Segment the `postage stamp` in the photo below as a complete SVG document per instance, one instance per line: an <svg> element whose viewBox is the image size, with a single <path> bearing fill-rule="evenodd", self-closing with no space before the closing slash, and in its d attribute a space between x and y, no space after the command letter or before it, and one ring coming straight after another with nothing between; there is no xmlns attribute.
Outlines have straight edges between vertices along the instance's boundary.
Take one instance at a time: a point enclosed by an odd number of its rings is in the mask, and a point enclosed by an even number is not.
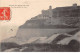
<svg viewBox="0 0 80 53"><path fill-rule="evenodd" d="M0 7L0 20L10 20L10 7Z"/></svg>

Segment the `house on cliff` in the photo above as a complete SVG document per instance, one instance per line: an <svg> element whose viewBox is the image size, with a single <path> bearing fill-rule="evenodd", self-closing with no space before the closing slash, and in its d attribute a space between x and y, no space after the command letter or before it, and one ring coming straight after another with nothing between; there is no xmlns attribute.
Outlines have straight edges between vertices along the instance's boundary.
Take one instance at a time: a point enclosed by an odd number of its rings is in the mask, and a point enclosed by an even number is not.
<svg viewBox="0 0 80 53"><path fill-rule="evenodd" d="M61 25L72 26L76 26L76 23L78 27L79 26L80 20L80 6L76 5L78 4L73 4L73 6L59 7L55 7L57 8L52 9L52 5L51 7L50 5L48 10L42 10L42 13L32 18L28 21L26 21L26 24L25 22L24 27L29 27L27 26L32 27L37 27L35 26L39 27L43 27L46 28L43 26L48 26L52 25L50 26L57 25Z"/></svg>

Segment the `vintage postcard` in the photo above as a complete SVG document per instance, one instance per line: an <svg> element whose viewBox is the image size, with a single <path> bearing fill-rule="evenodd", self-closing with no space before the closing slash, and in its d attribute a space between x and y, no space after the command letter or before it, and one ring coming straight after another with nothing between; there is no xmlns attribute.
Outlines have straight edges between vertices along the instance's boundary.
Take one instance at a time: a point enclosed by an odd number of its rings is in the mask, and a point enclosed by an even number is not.
<svg viewBox="0 0 80 53"><path fill-rule="evenodd" d="M80 52L80 0L0 0L0 52Z"/></svg>

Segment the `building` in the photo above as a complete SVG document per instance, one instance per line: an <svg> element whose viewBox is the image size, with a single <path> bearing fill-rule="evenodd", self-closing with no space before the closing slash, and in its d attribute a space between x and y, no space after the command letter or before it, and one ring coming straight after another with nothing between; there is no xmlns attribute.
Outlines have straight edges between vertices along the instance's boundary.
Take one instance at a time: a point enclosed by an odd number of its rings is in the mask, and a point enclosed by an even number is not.
<svg viewBox="0 0 80 53"><path fill-rule="evenodd" d="M77 4L73 4L73 6L66 6L66 7L56 7L56 8L52 9L52 6L49 6L49 9L48 10L42 10L42 13L34 17L34 18L31 19L31 21L33 21L32 23L31 22L27 24L30 24L30 25L35 25L37 22L39 26L41 22L41 25L45 24L44 25L69 25L69 26L73 26L76 25L78 22L80 23L80 6L77 5ZM39 21L39 20L41 20ZM38 20L38 21L37 21ZM41 21L42 20L42 21Z"/></svg>
<svg viewBox="0 0 80 53"><path fill-rule="evenodd" d="M66 24L73 25L77 23L79 20L80 22L80 6L77 6L77 4L73 4L73 6L62 7L58 7L54 9L52 9L51 5L48 10L44 10L43 9L42 14L45 18L46 17L50 18L47 20L48 24L53 24L51 25L58 24L64 24L65 23Z"/></svg>

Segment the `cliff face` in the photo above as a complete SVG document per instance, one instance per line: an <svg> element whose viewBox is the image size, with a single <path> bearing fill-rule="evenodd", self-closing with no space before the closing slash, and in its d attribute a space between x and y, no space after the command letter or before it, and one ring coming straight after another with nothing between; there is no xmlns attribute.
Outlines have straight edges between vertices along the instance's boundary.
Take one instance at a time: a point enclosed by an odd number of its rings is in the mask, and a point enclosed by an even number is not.
<svg viewBox="0 0 80 53"><path fill-rule="evenodd" d="M42 10L42 14L38 15L39 16L34 17L31 19L27 21L21 26L20 26L16 35L16 36L17 37L12 38L13 42L17 42L17 43L21 44L25 42L29 39L33 37L46 37L51 36L55 33L67 33L73 31L77 28L79 28L80 24L80 15L79 17L80 13L80 6L77 6L73 7L75 6L72 6L68 7L61 7L53 9L51 7L47 10ZM14 41L14 39L15 38L15 39Z"/></svg>
<svg viewBox="0 0 80 53"><path fill-rule="evenodd" d="M69 28L73 27L74 28L76 26L80 26L75 24L79 24L80 22L80 6L75 5L77 6L72 5L74 6L62 7L58 7L54 9L51 8L51 5L48 10L42 10L42 14L40 14L27 21L25 24L20 27L21 28L62 28L60 27L64 28ZM58 25L59 27L57 27ZM56 26L55 27L55 25L56 25ZM51 26L53 27L50 27Z"/></svg>
<svg viewBox="0 0 80 53"><path fill-rule="evenodd" d="M79 24L80 22L79 20L80 16L77 16L80 14L79 8L80 10L80 7L79 6L73 7L74 6L66 7L61 7L53 9L52 10L51 5L48 10L42 10L42 14L38 15L35 17L34 17L31 19L25 22L25 24L19 27L19 29L16 35L18 42L21 44L25 42L29 39L33 37L47 37L51 36L55 33L67 33L73 31L77 28L78 28L79 25L80 26ZM79 13L77 13L78 11ZM76 24L77 22L77 25Z"/></svg>

